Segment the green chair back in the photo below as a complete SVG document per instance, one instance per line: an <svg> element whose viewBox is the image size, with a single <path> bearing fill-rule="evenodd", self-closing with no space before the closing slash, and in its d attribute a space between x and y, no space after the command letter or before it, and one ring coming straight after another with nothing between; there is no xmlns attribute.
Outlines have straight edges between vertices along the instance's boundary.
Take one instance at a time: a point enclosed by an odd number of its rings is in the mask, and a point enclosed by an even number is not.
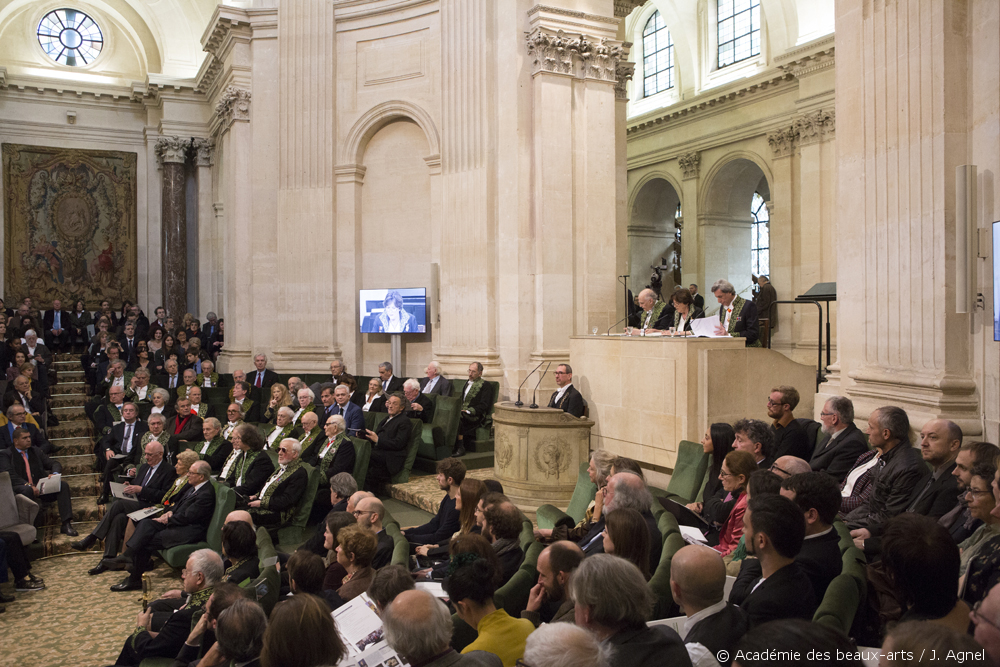
<svg viewBox="0 0 1000 667"><path fill-rule="evenodd" d="M354 469L352 473L359 489L363 489L365 484L372 447L370 441L354 437L350 437L355 448L356 456Z"/></svg>
<svg viewBox="0 0 1000 667"><path fill-rule="evenodd" d="M431 424L424 424L421 444L418 453L419 458L435 461L448 457L453 450L457 436L460 421L461 407L461 399L437 395L428 395L435 403L434 417Z"/></svg>
<svg viewBox="0 0 1000 667"><path fill-rule="evenodd" d="M849 574L842 573L832 580L824 596L813 617L813 622L822 625L833 628L847 635L849 634L856 614L861 602L861 598L854 578Z"/></svg>
<svg viewBox="0 0 1000 667"><path fill-rule="evenodd" d="M388 413L382 412L373 412L369 411L364 413L366 428L370 430L375 431L378 425L388 417Z"/></svg>
<svg viewBox="0 0 1000 667"><path fill-rule="evenodd" d="M409 564L410 548L408 540L402 535L398 523L394 522L384 526L386 533L392 537L393 543L393 550L390 564L395 565L402 565L409 568Z"/></svg>
<svg viewBox="0 0 1000 667"><path fill-rule="evenodd" d="M684 499L684 504L694 502L703 484L709 465L710 455L704 452L701 444L689 441L683 440L678 443L677 456L673 472L666 489L667 494Z"/></svg>
<svg viewBox="0 0 1000 667"><path fill-rule="evenodd" d="M451 647L457 652L461 653L462 650L477 639L478 633L477 629L470 626L456 614L452 614L453 628L453 632L451 642Z"/></svg>
<svg viewBox="0 0 1000 667"><path fill-rule="evenodd" d="M320 470L304 462L300 465L308 472L308 479L305 491L300 501L296 507L288 524L278 530L279 543L285 545L296 545L302 542L304 538L304 533L320 483Z"/></svg>
<svg viewBox="0 0 1000 667"><path fill-rule="evenodd" d="M535 567L522 565L506 584L496 591L494 597L494 603L498 609L503 608L512 618L519 618L521 612L526 608L531 589L537 582L538 576Z"/></svg>
<svg viewBox="0 0 1000 667"><path fill-rule="evenodd" d="M850 534L850 530L843 521L836 520L833 525L839 536L839 547L842 555L849 549L854 546L853 539Z"/></svg>
<svg viewBox="0 0 1000 667"><path fill-rule="evenodd" d="M650 588L659 601L656 607L665 609L673 605L673 600L669 585L670 577L670 570L672 559L675 553L687 544L680 533L679 527L676 519L670 512L663 512L658 519L658 526L663 540L663 544L660 559L656 569L653 573L649 583Z"/></svg>
<svg viewBox="0 0 1000 667"><path fill-rule="evenodd" d="M420 443L423 424L419 419L410 419L411 423L411 437L407 457L401 470L391 477L391 483L396 484L406 483L407 482L415 460Z"/></svg>
<svg viewBox="0 0 1000 667"><path fill-rule="evenodd" d="M568 506L565 513L549 503L539 507L536 512L536 518L539 528L548 529L564 524L568 527L574 526L584 518L586 510L596 493L597 487L590 479L588 471L589 461L579 465L578 479Z"/></svg>
<svg viewBox="0 0 1000 667"><path fill-rule="evenodd" d="M277 557L277 552L273 544L271 537L266 528L262 527L258 527L256 533L256 539L259 563L259 568L262 572L265 568L266 564L269 559Z"/></svg>
<svg viewBox="0 0 1000 667"><path fill-rule="evenodd" d="M212 517L208 526L206 541L193 544L180 545L159 551L161 556L172 568L179 568L184 567L189 556L197 550L209 548L221 554L221 528L227 515L235 509L236 495L234 491L226 486L211 480L210 481L216 493L216 502Z"/></svg>
<svg viewBox="0 0 1000 667"><path fill-rule="evenodd" d="M263 569L259 577L250 584L249 588L255 590L262 590L263 596L257 599L263 609L265 615L269 616L279 598L280 588L281 583L280 579L280 575L275 565L271 565ZM263 582L264 586L260 586Z"/></svg>

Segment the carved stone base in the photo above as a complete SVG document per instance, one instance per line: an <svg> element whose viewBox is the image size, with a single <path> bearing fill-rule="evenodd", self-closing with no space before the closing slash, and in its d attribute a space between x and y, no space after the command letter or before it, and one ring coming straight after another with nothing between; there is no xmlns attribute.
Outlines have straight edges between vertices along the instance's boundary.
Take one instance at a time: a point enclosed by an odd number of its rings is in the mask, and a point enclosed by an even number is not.
<svg viewBox="0 0 1000 667"><path fill-rule="evenodd" d="M590 432L595 422L584 418L576 418L558 409L517 407L511 402L503 402L496 405L493 418L495 429L495 472L498 480L503 484L505 493L518 507L527 513L534 513L540 505L549 503L565 509L571 498L577 481L580 464L588 462L590 451Z"/></svg>

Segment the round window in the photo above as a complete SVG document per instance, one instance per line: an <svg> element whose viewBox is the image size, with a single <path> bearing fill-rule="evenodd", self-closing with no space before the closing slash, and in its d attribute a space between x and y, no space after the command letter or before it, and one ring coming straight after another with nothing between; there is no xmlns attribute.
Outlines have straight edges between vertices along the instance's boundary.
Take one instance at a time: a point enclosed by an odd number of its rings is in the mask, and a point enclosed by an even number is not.
<svg viewBox="0 0 1000 667"><path fill-rule="evenodd" d="M42 18L37 29L39 43L50 58L58 64L70 66L84 66L93 62L103 49L103 36L101 30L95 21L85 13L72 9L64 8L51 11Z"/></svg>

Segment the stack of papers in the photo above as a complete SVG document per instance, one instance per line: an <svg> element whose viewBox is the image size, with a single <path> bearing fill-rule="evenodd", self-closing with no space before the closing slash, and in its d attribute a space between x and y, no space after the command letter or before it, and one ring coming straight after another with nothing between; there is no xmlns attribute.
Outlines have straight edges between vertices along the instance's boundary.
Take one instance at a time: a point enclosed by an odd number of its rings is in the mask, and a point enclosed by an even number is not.
<svg viewBox="0 0 1000 667"><path fill-rule="evenodd" d="M697 528L681 525L683 526L679 526L680 532L685 541L691 544L707 544L707 541L704 535Z"/></svg>
<svg viewBox="0 0 1000 667"><path fill-rule="evenodd" d="M349 654L339 663L337 667L403 667L408 664L392 650L384 640L382 622L375 610L375 605L367 594L363 593L331 613Z"/></svg>

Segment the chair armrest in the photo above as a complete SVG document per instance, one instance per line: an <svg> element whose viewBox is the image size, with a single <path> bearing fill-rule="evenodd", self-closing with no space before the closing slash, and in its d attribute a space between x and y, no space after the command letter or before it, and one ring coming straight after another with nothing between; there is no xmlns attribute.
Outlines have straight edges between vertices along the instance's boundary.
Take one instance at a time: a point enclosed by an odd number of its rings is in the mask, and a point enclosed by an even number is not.
<svg viewBox="0 0 1000 667"><path fill-rule="evenodd" d="M15 501L17 506L18 516L21 523L33 525L40 508L39 505L27 497L20 494L15 494Z"/></svg>

